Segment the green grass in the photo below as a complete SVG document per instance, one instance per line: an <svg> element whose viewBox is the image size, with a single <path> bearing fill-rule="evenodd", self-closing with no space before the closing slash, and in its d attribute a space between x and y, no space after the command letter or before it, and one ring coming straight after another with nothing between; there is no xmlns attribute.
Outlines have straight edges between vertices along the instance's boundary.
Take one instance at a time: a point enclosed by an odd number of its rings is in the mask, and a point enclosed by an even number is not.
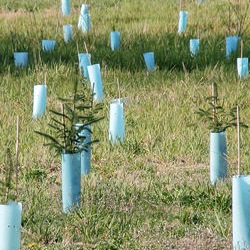
<svg viewBox="0 0 250 250"><path fill-rule="evenodd" d="M208 1L198 6L194 0L185 4L189 13L187 33L178 37L177 32L179 5L173 0L141 1L123 0L119 1L111 0L89 1L93 28L88 37L77 31L79 1L72 1L72 15L63 17L58 13L60 9L59 1L0 1L0 57L1 61L0 74L0 124L1 138L0 167L2 171L7 147L11 147L13 155L15 151L16 116L20 115L21 122L20 139L20 154L19 199L23 205L22 232L22 249L192 249L230 249L232 240L231 176L236 174L237 162L237 138L235 129L228 129L227 134L229 169L228 179L214 187L209 186L209 132L204 124L200 124L194 112L205 105L205 98L211 95L210 86L212 82L217 82L220 97L224 99L226 108L237 104L241 105L241 117L247 124L250 118L249 103L249 77L240 81L237 79L236 59L239 55L239 50L228 60L225 56L225 37L228 33L228 1ZM55 108L59 105L57 97L66 97L73 92L73 82L77 61L77 45L80 53L85 51L84 41L91 54L91 62L101 64L105 102L102 114L105 118L100 123L93 125L93 138L101 141L92 146L92 159L91 174L82 178L82 203L80 209L68 215L62 214L61 197L61 158L47 148L43 146L44 140L33 132L37 130L46 131L49 120L48 111L45 117L32 121L33 84L44 83L46 70L48 91L47 109ZM129 102L125 107L125 140L123 144L115 146L108 141L109 101L118 97L117 78L120 80L122 97L128 98ZM250 169L249 155L250 137L250 129L243 129L241 137L242 160L241 173L248 174ZM29 64L27 69L15 69L13 61L13 50L27 50L29 54ZM109 46L109 33L114 25L121 33L121 50L113 52ZM189 39L197 36L197 25L199 26L201 39L200 52L197 57L191 58L189 51ZM155 51L156 70L149 75L146 71L142 53L146 51ZM74 24L74 41L64 45L62 35L62 25L68 23ZM41 50L41 40L57 37L56 50L47 54ZM244 55L248 56L250 35L248 28L242 36L244 40ZM231 33L235 35L237 16L231 11ZM249 27L249 14L244 27ZM247 0L242 3L245 9Z"/></svg>

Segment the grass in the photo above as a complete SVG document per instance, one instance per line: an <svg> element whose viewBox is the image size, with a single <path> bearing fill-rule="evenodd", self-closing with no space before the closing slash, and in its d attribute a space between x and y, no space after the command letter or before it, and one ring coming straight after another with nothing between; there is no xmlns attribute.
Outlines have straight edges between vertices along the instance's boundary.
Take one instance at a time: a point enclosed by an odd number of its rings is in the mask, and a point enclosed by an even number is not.
<svg viewBox="0 0 250 250"><path fill-rule="evenodd" d="M204 249L231 249L232 231L231 177L236 174L237 160L236 129L227 130L229 169L229 178L214 187L209 186L209 132L204 125L198 122L195 112L199 107L204 107L206 96L210 95L210 82L216 82L219 88L220 96L225 99L225 105L229 107L238 103L241 107L241 116L246 123L250 119L248 87L249 78L238 81L236 69L236 59L239 54L239 50L228 60L225 55L225 37L228 33L228 1L208 1L198 6L194 0L185 4L188 11L188 31L183 35L177 36L177 28L179 5L173 0L151 2L147 0L142 1L122 0L89 1L93 28L92 33L87 37L76 30L80 2L72 0L72 15L64 17L58 14L60 7L56 1L0 1L0 57L1 61L0 76L0 113L1 145L0 159L5 159L6 147L15 148L15 120L19 113L21 121L20 142L20 154L19 199L23 205L22 232L22 249ZM93 126L93 138L101 141L92 146L91 174L82 178L82 207L69 215L62 214L61 201L61 177L60 157L56 157L54 152L43 146L44 140L34 133L35 129L45 131L49 119L48 115L38 120L32 120L32 111L33 85L44 81L47 70L48 97L47 101L48 109L58 106L57 97L67 97L73 90L73 82L77 57L77 43L80 52L84 52L85 41L91 54L92 63L100 63L102 71L105 102L103 112L104 120ZM125 126L126 134L124 144L115 146L108 141L109 101L118 97L117 77L121 85L121 96L128 98L129 102L125 107ZM242 161L241 174L248 174L250 167L249 156L250 130L243 130L242 135ZM15 69L13 62L12 50L27 50L29 54L29 65L27 69ZM109 46L109 33L114 25L121 33L121 50L113 52ZM142 55L146 51L155 51L156 71L151 74L147 74ZM189 39L197 36L197 27L199 23L201 40L200 51L197 57L191 58L189 51ZM62 35L62 24L74 23L74 41L64 45ZM41 39L57 38L56 50L50 53L41 52ZM243 34L245 55L249 55L249 29ZM231 33L236 34L236 15L231 12ZM246 17L246 27L249 27L249 17ZM4 161L0 161L0 168L3 169ZM248 3L242 0L243 7Z"/></svg>

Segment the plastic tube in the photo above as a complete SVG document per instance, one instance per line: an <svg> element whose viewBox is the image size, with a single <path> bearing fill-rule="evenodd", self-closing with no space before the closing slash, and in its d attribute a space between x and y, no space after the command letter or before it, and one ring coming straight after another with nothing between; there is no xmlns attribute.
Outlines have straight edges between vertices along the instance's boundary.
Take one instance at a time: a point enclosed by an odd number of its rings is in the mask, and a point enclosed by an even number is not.
<svg viewBox="0 0 250 250"><path fill-rule="evenodd" d="M232 181L232 215L233 237L233 249L242 250L249 249L250 245L250 194L250 175L241 175L239 176L233 176Z"/></svg>
<svg viewBox="0 0 250 250"><path fill-rule="evenodd" d="M66 213L70 212L71 210L80 205L81 195L81 168L80 153L71 154L63 153L62 156L62 194L63 212Z"/></svg>
<svg viewBox="0 0 250 250"><path fill-rule="evenodd" d="M231 53L236 51L237 50L237 46L240 39L238 36L230 36L226 37L226 57L230 57Z"/></svg>
<svg viewBox="0 0 250 250"><path fill-rule="evenodd" d="M33 103L33 114L32 116L34 119L44 115L46 110L46 102L47 90L47 86L44 84L40 84L42 85L36 85L34 86Z"/></svg>
<svg viewBox="0 0 250 250"><path fill-rule="evenodd" d="M191 56L193 56L197 55L197 54L199 50L199 39L190 39L190 50Z"/></svg>
<svg viewBox="0 0 250 250"><path fill-rule="evenodd" d="M248 58L237 58L237 68L238 76L239 78L243 78L247 76L248 74Z"/></svg>
<svg viewBox="0 0 250 250"><path fill-rule="evenodd" d="M111 48L114 52L114 50L118 50L120 47L120 32L118 31L111 31L110 36L110 42Z"/></svg>
<svg viewBox="0 0 250 250"><path fill-rule="evenodd" d="M120 103L119 101L117 102L111 102L110 105L110 110L109 129L109 140L116 144L119 142L123 142L124 140L125 129L124 120L123 103Z"/></svg>
<svg viewBox="0 0 250 250"><path fill-rule="evenodd" d="M20 67L27 67L28 63L28 52L14 52L14 60L15 66Z"/></svg>
<svg viewBox="0 0 250 250"><path fill-rule="evenodd" d="M65 15L69 15L70 13L70 0L63 0L61 1L62 5L62 14Z"/></svg>
<svg viewBox="0 0 250 250"><path fill-rule="evenodd" d="M0 204L0 249L3 250L20 250L21 232L21 222L22 208L22 204L20 203L15 202L11 201L4 205Z"/></svg>
<svg viewBox="0 0 250 250"><path fill-rule="evenodd" d="M154 52L145 52L147 53L143 53L144 60L146 64L146 67L149 72L153 71L155 67Z"/></svg>
<svg viewBox="0 0 250 250"><path fill-rule="evenodd" d="M180 11L179 14L179 18L178 33L180 34L184 32L185 32L187 24L187 20L188 12L186 11Z"/></svg>
<svg viewBox="0 0 250 250"><path fill-rule="evenodd" d="M87 66L89 78L91 84L91 88L94 96L93 97L95 101L103 101L104 97L103 92L102 79L101 75L100 66L99 64L95 64L93 65Z"/></svg>
<svg viewBox="0 0 250 250"><path fill-rule="evenodd" d="M71 40L73 39L73 29L72 25L68 24L69 25L63 25L63 36L65 43L67 43Z"/></svg>
<svg viewBox="0 0 250 250"><path fill-rule="evenodd" d="M55 47L56 43L56 41L54 40L42 40L42 49L45 51L53 51Z"/></svg>
<svg viewBox="0 0 250 250"><path fill-rule="evenodd" d="M210 180L212 185L216 184L217 181L227 177L227 151L226 140L226 136L225 132L212 133L211 131L210 136Z"/></svg>
<svg viewBox="0 0 250 250"><path fill-rule="evenodd" d="M90 61L91 63L91 54L85 53L79 53L78 56L80 69L82 74L83 74L85 78L89 79L88 69L89 68L87 67L91 65Z"/></svg>

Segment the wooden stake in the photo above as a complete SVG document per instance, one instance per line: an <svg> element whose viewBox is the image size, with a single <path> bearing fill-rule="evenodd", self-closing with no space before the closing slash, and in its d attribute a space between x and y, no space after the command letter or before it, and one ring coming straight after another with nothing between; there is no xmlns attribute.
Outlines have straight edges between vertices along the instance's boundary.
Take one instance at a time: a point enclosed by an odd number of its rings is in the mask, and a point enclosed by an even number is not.
<svg viewBox="0 0 250 250"><path fill-rule="evenodd" d="M220 62L217 62L212 71L210 74L210 76L211 77L207 78L207 81L211 81L209 80L213 79L214 75L215 75L215 71L219 63Z"/></svg>
<svg viewBox="0 0 250 250"><path fill-rule="evenodd" d="M117 79L118 89L118 93L119 103L120 101L120 96L121 98L120 93L120 85L118 77Z"/></svg>
<svg viewBox="0 0 250 250"><path fill-rule="evenodd" d="M215 107L214 109L215 103L215 94L214 83L212 83L211 89L212 93L212 97L213 111L213 123L215 120Z"/></svg>
<svg viewBox="0 0 250 250"><path fill-rule="evenodd" d="M84 44L85 48L87 55L88 53L88 51L87 46L85 41Z"/></svg>
<svg viewBox="0 0 250 250"><path fill-rule="evenodd" d="M237 130L238 146L238 172L237 170L238 174L239 176L240 174L240 167L241 163L240 150L240 109L238 105L237 108Z"/></svg>
<svg viewBox="0 0 250 250"><path fill-rule="evenodd" d="M91 62L89 54L87 47L86 42L84 42L85 49L89 60L90 66L91 64Z"/></svg>
<svg viewBox="0 0 250 250"><path fill-rule="evenodd" d="M240 57L243 58L243 40L241 40L240 45Z"/></svg>
<svg viewBox="0 0 250 250"><path fill-rule="evenodd" d="M47 84L47 69L45 64L45 77L44 82L46 86Z"/></svg>
<svg viewBox="0 0 250 250"><path fill-rule="evenodd" d="M15 175L16 181L16 193L18 196L18 174L19 168L18 170L19 162L19 142L20 126L20 118L21 117L17 116L16 134L16 154L15 167L16 177Z"/></svg>
<svg viewBox="0 0 250 250"><path fill-rule="evenodd" d="M182 65L185 76L187 74L187 70L183 61L182 60Z"/></svg>
<svg viewBox="0 0 250 250"><path fill-rule="evenodd" d="M5 186L5 201L7 202L9 198L9 194L11 185L11 181L13 166L11 153L9 147L7 150L7 158L6 167Z"/></svg>
<svg viewBox="0 0 250 250"><path fill-rule="evenodd" d="M238 15L239 15L238 22L238 35L241 36L242 35L241 32L241 19L240 21L241 17L240 19L241 13L241 2L242 1L238 0L238 12L239 10Z"/></svg>
<svg viewBox="0 0 250 250"><path fill-rule="evenodd" d="M197 21L196 25L197 29L197 37L199 40L200 32L199 25L199 21ZM197 4L196 13L196 20L199 20L198 18L199 12L199 8L200 4Z"/></svg>
<svg viewBox="0 0 250 250"><path fill-rule="evenodd" d="M60 16L60 11L58 11L57 16L57 23L56 27L55 40L56 40L58 33L60 22L60 18L61 14Z"/></svg>
<svg viewBox="0 0 250 250"><path fill-rule="evenodd" d="M79 53L80 55L79 50L79 46L77 41L76 40L76 45L78 57L78 62L79 60ZM79 64L79 73L81 76L81 68ZM79 63L80 65L80 62Z"/></svg>

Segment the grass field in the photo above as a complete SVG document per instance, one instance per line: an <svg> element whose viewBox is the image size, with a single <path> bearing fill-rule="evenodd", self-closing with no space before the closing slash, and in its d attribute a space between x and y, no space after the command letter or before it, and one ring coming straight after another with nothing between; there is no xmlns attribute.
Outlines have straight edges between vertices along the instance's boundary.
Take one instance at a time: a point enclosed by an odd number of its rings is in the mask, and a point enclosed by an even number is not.
<svg viewBox="0 0 250 250"><path fill-rule="evenodd" d="M214 0L199 4L194 0L185 1L185 9L189 12L186 34L178 35L179 0L163 0L109 0L89 1L92 24L91 33L87 36L77 29L81 1L71 0L71 16L61 16L60 1L16 0L0 0L0 124L1 138L0 167L3 175L7 148L15 155L16 117L20 115L20 147L19 158L20 168L18 200L23 204L21 249L178 249L232 249L232 212L231 177L237 173L237 137L236 128L227 130L229 174L227 179L215 186L210 186L209 173L209 131L199 120L195 112L206 105L206 97L211 95L210 86L212 82L218 83L219 95L226 107L241 105L241 119L249 125L250 113L249 77L239 80L237 75L236 58L240 56L240 48L227 60L225 49L225 36L239 32L238 20L242 21L241 37L244 42L244 56L248 57L250 50L250 11L247 0L241 0L241 7L237 8L238 1ZM100 140L92 148L91 174L82 178L82 202L79 210L66 215L61 210L61 157L42 145L46 142L33 131L38 130L47 131L46 124L50 121L49 113L37 120L32 120L33 85L44 82L46 71L48 89L47 110L58 106L58 97L68 97L73 91L75 68L78 63L77 44L80 52L85 52L85 42L91 55L92 64L99 63L101 67L105 100L101 114L105 119L93 126L93 138ZM120 145L112 145L108 139L109 105L111 100L118 97L117 78L121 85L121 95L130 101L125 107L125 142ZM248 174L250 170L249 152L250 142L250 129L243 129L241 136L241 174ZM29 51L29 63L26 69L14 68L13 51ZM111 51L108 37L113 26L121 32L121 47L119 51ZM148 75L142 54L147 51L155 51L156 70ZM188 39L197 37L199 31L201 41L199 54L195 57L190 56ZM62 25L69 23L74 26L74 40L67 44L63 42ZM41 39L54 39L58 40L55 51L45 53L41 48Z"/></svg>

